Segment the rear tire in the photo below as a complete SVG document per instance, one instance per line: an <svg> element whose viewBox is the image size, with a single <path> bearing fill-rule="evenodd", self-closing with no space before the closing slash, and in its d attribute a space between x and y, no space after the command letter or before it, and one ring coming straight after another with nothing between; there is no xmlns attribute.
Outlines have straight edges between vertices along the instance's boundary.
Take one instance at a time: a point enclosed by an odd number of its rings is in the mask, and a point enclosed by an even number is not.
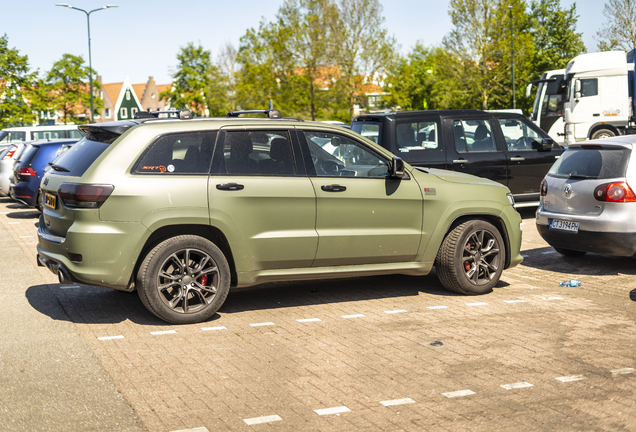
<svg viewBox="0 0 636 432"><path fill-rule="evenodd" d="M555 247L553 246L554 249L560 254L567 257L579 257L585 255L587 252L578 251L567 249Z"/></svg>
<svg viewBox="0 0 636 432"><path fill-rule="evenodd" d="M227 260L219 248L207 239L193 235L182 235L163 241L150 251L141 264L137 277L138 292L142 302L150 312L165 321L175 324L190 324L202 322L211 318L223 304L229 292L230 278L230 270Z"/></svg>
<svg viewBox="0 0 636 432"><path fill-rule="evenodd" d="M491 224L483 220L470 220L454 228L445 238L439 250L435 263L439 280L446 289L463 294L474 295L484 294L490 292L500 279L505 263L505 245L499 231Z"/></svg>
<svg viewBox="0 0 636 432"><path fill-rule="evenodd" d="M599 139L607 138L616 136L616 134L612 131L608 129L599 129L592 134L591 138L592 140Z"/></svg>

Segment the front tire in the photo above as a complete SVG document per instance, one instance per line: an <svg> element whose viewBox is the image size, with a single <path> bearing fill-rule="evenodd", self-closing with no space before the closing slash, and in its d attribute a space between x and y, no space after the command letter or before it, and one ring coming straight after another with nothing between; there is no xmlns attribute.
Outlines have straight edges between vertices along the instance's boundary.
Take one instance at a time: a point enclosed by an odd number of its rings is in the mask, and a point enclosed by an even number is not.
<svg viewBox="0 0 636 432"><path fill-rule="evenodd" d="M483 220L471 220L461 224L452 230L445 238L439 250L435 263L439 280L446 289L462 294L475 295L484 294L490 292L500 279L505 263L505 246L500 233L493 225Z"/></svg>
<svg viewBox="0 0 636 432"><path fill-rule="evenodd" d="M591 139L593 140L607 138L616 136L616 134L612 131L608 129L599 129L592 134Z"/></svg>
<svg viewBox="0 0 636 432"><path fill-rule="evenodd" d="M230 270L227 260L222 252L215 244L204 238L192 235L184 235L171 238L160 243L148 253L141 265L137 277L137 285L140 298L147 309L162 320L175 324L190 324L202 322L211 318L223 304L229 292L230 278Z"/></svg>

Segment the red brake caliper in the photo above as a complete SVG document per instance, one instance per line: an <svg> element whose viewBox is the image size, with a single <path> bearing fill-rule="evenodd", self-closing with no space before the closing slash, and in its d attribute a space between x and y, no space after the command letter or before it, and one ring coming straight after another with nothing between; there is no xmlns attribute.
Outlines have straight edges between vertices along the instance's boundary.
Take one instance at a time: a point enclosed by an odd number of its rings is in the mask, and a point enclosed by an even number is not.
<svg viewBox="0 0 636 432"><path fill-rule="evenodd" d="M200 280L200 284L203 286L206 286L207 284L208 277L207 275L203 275Z"/></svg>
<svg viewBox="0 0 636 432"><path fill-rule="evenodd" d="M466 262L465 260L464 265L466 271L470 271L471 267L470 263L467 260ZM466 247L470 250L471 249L471 245L469 242Z"/></svg>

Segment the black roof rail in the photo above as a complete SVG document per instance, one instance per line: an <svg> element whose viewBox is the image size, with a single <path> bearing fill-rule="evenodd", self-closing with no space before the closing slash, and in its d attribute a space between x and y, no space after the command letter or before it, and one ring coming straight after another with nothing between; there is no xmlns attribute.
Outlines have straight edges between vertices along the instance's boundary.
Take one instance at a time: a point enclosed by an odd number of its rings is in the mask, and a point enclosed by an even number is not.
<svg viewBox="0 0 636 432"><path fill-rule="evenodd" d="M177 118L181 120L187 120L193 118L192 111L185 109L179 110L169 110L148 112L146 111L139 111L134 114L134 119L154 119L159 118L159 114L177 114Z"/></svg>
<svg viewBox="0 0 636 432"><path fill-rule="evenodd" d="M236 111L228 112L227 117L238 117L244 114L267 114L268 118L275 119L281 119L282 117L281 113L277 110L273 109L267 110L248 110Z"/></svg>

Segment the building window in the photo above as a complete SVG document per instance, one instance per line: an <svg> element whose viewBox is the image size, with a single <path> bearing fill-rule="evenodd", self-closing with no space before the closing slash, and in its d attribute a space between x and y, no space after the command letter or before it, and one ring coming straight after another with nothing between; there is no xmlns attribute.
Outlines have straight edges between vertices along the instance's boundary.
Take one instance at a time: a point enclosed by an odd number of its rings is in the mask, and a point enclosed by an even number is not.
<svg viewBox="0 0 636 432"><path fill-rule="evenodd" d="M99 97L103 99L103 91L100 91L99 95L101 95Z"/></svg>
<svg viewBox="0 0 636 432"><path fill-rule="evenodd" d="M131 109L131 117L135 118L134 117L137 112L138 112L138 108L134 107L132 108Z"/></svg>
<svg viewBox="0 0 636 432"><path fill-rule="evenodd" d="M151 99L155 99L155 93L152 93L151 95Z"/></svg>
<svg viewBox="0 0 636 432"><path fill-rule="evenodd" d="M126 107L122 107L120 110L120 117L121 119L125 119L128 118L127 108Z"/></svg>
<svg viewBox="0 0 636 432"><path fill-rule="evenodd" d="M130 90L126 91L126 100L130 100L130 91L128 91Z"/></svg>
<svg viewBox="0 0 636 432"><path fill-rule="evenodd" d="M110 108L105 108L105 117L107 118L111 118L111 113Z"/></svg>

